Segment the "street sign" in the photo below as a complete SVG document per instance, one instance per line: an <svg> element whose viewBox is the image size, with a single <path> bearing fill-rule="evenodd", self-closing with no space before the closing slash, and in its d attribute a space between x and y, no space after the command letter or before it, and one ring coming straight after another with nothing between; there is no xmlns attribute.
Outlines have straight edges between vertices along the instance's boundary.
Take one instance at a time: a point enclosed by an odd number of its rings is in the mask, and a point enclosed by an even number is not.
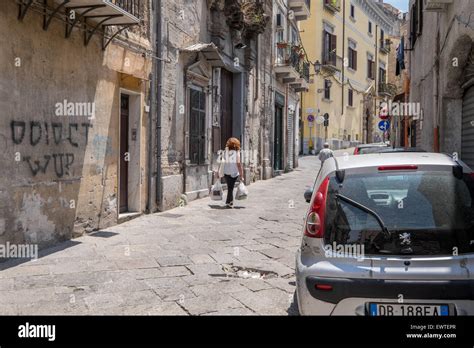
<svg viewBox="0 0 474 348"><path fill-rule="evenodd" d="M324 123L324 117L322 116L317 116L316 119L316 124L320 125Z"/></svg>
<svg viewBox="0 0 474 348"><path fill-rule="evenodd" d="M390 122L388 121L381 121L380 123L379 121L378 128L382 131L386 131L390 129Z"/></svg>
<svg viewBox="0 0 474 348"><path fill-rule="evenodd" d="M314 115L310 114L307 118L308 122L313 122L315 119Z"/></svg>
<svg viewBox="0 0 474 348"><path fill-rule="evenodd" d="M311 128L313 128L314 125L313 122L309 121L308 123L308 127Z"/></svg>
<svg viewBox="0 0 474 348"><path fill-rule="evenodd" d="M310 114L314 113L314 109L312 108L307 108L306 111L306 113Z"/></svg>

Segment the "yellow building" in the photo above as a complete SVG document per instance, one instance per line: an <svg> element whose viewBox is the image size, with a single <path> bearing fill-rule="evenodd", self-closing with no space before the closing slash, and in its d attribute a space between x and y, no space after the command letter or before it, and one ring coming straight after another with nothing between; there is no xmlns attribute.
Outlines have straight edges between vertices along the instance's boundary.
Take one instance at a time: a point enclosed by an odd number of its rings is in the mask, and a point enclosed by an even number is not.
<svg viewBox="0 0 474 348"><path fill-rule="evenodd" d="M382 140L384 133L378 130L378 107L389 95L387 88L388 53L390 52L390 43L387 38L392 33L393 23L375 0L318 0L311 3L311 15L307 21L301 23L301 37L308 59L313 65L310 88L308 92L303 93L302 110L302 120L300 128L300 153L308 154L312 150L319 151L325 141L328 141L333 149L345 148L360 143ZM326 127L321 123L326 113L329 125Z"/></svg>

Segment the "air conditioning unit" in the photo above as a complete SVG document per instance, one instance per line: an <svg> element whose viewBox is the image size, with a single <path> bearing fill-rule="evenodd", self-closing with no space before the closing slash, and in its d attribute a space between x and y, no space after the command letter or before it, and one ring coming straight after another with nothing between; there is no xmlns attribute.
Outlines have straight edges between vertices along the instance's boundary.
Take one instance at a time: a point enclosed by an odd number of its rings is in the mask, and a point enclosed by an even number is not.
<svg viewBox="0 0 474 348"><path fill-rule="evenodd" d="M453 3L453 0L426 0L425 11L430 12L442 12L446 10L446 6Z"/></svg>

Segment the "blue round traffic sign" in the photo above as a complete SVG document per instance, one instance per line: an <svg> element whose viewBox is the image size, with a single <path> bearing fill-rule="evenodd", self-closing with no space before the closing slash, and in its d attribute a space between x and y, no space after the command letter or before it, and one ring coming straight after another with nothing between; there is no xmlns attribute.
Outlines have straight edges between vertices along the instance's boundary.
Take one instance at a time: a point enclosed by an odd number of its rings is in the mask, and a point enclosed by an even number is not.
<svg viewBox="0 0 474 348"><path fill-rule="evenodd" d="M385 121L383 121L379 122L378 127L381 131L386 131L390 129L390 123L391 122L383 120Z"/></svg>

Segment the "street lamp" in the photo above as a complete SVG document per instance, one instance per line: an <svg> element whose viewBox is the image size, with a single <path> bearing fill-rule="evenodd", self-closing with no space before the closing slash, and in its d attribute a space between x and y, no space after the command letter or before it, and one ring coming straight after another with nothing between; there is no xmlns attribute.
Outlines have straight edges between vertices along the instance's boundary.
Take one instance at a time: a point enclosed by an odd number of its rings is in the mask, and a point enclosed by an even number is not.
<svg viewBox="0 0 474 348"><path fill-rule="evenodd" d="M321 72L322 65L318 59L314 64L314 67L316 75L319 75Z"/></svg>

